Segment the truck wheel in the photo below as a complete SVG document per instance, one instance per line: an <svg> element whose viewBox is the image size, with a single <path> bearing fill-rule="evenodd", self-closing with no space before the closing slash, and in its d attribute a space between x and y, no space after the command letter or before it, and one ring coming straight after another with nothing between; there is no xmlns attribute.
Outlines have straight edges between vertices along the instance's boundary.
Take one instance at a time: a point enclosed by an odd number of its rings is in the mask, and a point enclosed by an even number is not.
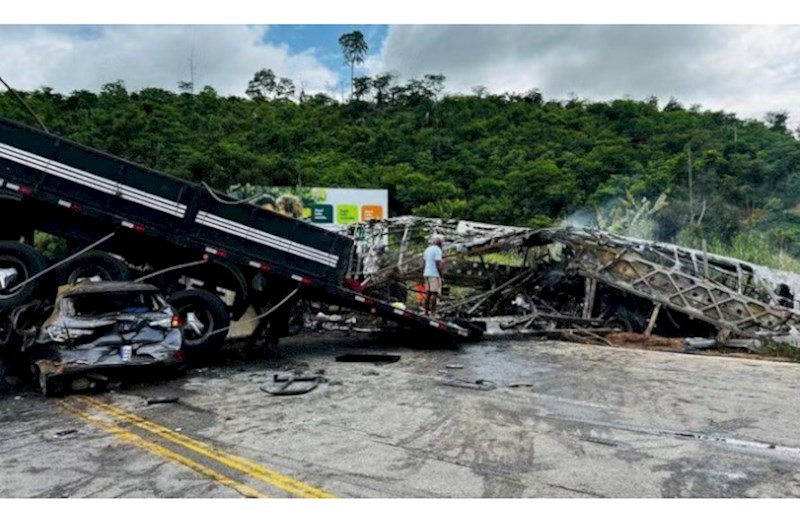
<svg viewBox="0 0 800 526"><path fill-rule="evenodd" d="M230 323L230 316L224 302L216 295L201 289L189 289L175 293L169 297L169 302L181 317L184 323L184 335L183 348L189 356L212 351L221 347L227 335Z"/></svg>
<svg viewBox="0 0 800 526"><path fill-rule="evenodd" d="M234 319L239 319L249 307L249 291L245 277L236 266L223 262L211 261L192 268L182 269L159 275L148 281L166 292L175 286L178 282L177 278L182 275L201 281L203 285L198 287L217 295L217 286L232 291L236 294L233 304L228 309Z"/></svg>
<svg viewBox="0 0 800 526"><path fill-rule="evenodd" d="M33 248L22 243L10 241L0 241L0 310L9 310L33 300L47 286L47 275L29 283L19 289L13 290L15 286L23 282L47 267L46 260Z"/></svg>
<svg viewBox="0 0 800 526"><path fill-rule="evenodd" d="M131 277L130 271L125 263L103 251L90 251L81 255L57 268L57 278L59 284L75 284L82 280L97 281L128 281Z"/></svg>

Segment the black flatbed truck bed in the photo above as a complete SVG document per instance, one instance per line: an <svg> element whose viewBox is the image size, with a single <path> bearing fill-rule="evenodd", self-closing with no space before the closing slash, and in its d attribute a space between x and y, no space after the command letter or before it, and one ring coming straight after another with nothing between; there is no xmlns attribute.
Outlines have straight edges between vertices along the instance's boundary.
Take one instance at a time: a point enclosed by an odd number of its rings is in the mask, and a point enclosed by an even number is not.
<svg viewBox="0 0 800 526"><path fill-rule="evenodd" d="M149 251L156 261L162 253L209 258L222 262L248 278L254 273L298 284L311 295L327 302L358 310L439 336L446 335L458 339L481 337L480 328L460 326L453 322L432 319L344 286L354 243L351 239L308 223L247 204L228 204L215 198L202 186L164 174L71 141L0 117L0 207L4 208L3 217L13 211L23 225L53 234L91 242L115 231L115 251L133 257Z"/></svg>

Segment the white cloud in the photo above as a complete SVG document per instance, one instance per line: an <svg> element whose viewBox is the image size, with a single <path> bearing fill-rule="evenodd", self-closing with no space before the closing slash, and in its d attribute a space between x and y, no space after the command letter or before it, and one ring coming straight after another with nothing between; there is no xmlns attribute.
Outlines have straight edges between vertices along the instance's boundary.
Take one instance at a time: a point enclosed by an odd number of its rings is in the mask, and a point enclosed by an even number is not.
<svg viewBox="0 0 800 526"><path fill-rule="evenodd" d="M449 91L468 92L472 86L483 85L495 92L541 89L546 98L562 99L575 92L581 99L604 100L626 96L642 99L654 95L664 102L674 96L687 105L698 103L706 108L734 112L743 117L762 118L767 111L786 109L795 117L800 117L800 26L710 26L692 25L670 26L558 26L554 25L524 26L417 26L391 26L380 52L370 58L365 65L370 74L396 70L406 79L430 73L444 73Z"/></svg>
<svg viewBox="0 0 800 526"><path fill-rule="evenodd" d="M395 70L404 80L430 73L444 73L450 92L468 92L472 86L483 85L495 92L541 89L547 99L563 99L573 94L596 101L626 96L643 99L655 94L663 103L673 96L688 105L698 103L706 108L737 113L741 117L762 118L768 111L789 110L793 127L800 118L800 26L728 26L684 25L676 26L530 25L526 26L404 25L390 27L378 53L369 57L363 69L369 74ZM94 27L62 26L0 26L0 74L16 88L28 90L47 85L65 94L77 89L97 90L105 83L123 79L130 90L153 86L175 90L179 80L189 80L189 59L193 48L196 88L209 84L223 94L243 95L248 81L259 68L272 68L278 75L290 77L308 92L326 91L338 95L350 78L329 64L340 64L338 47L294 53L286 45L264 44L267 26L150 25L146 26L119 25Z"/></svg>
<svg viewBox="0 0 800 526"><path fill-rule="evenodd" d="M238 26L165 26L161 25L137 26L122 25L90 28L55 26L0 26L0 74L16 88L26 90L47 85L60 92L68 93L76 89L98 90L105 83L122 79L130 90L153 86L176 91L178 81L190 79L190 55L194 57L195 81L197 89L209 84L223 94L243 95L248 82L256 71L262 68L271 68L280 76L292 78L298 87L303 86L307 92L327 91L338 82L337 74L325 66L310 52L294 54L287 47L262 43L268 27Z"/></svg>

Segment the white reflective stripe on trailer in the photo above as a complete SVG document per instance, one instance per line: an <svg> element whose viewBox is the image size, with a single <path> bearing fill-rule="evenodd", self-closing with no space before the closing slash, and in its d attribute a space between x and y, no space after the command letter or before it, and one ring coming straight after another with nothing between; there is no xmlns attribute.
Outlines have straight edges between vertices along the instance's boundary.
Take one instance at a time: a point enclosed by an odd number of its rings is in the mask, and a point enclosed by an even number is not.
<svg viewBox="0 0 800 526"><path fill-rule="evenodd" d="M158 211L182 218L186 212L186 205L102 177L17 148L4 143L0 143L0 156L18 163L94 189L110 195L117 195L124 199Z"/></svg>
<svg viewBox="0 0 800 526"><path fill-rule="evenodd" d="M335 268L339 260L339 256L310 247L285 238L280 237L204 211L199 211L195 220L199 224L206 226L276 249L292 254Z"/></svg>

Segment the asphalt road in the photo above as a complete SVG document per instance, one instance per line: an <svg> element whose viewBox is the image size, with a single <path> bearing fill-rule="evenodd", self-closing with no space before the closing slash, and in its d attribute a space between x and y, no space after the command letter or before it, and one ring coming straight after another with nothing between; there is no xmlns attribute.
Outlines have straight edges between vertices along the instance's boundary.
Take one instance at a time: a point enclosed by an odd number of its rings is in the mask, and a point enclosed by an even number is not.
<svg viewBox="0 0 800 526"><path fill-rule="evenodd" d="M234 361L196 370L177 381L136 385L114 392L47 400L30 391L0 396L0 497L618 497L800 497L800 365L751 360L605 348L554 342L486 342L443 351L407 350L363 339L320 337L286 340L278 359L244 362ZM306 395L278 397L261 392L260 387L275 388L273 374L296 370L311 372L324 368L327 381ZM400 361L383 365L335 362L337 354L365 352L400 355ZM146 405L147 398L178 397L178 403Z"/></svg>

